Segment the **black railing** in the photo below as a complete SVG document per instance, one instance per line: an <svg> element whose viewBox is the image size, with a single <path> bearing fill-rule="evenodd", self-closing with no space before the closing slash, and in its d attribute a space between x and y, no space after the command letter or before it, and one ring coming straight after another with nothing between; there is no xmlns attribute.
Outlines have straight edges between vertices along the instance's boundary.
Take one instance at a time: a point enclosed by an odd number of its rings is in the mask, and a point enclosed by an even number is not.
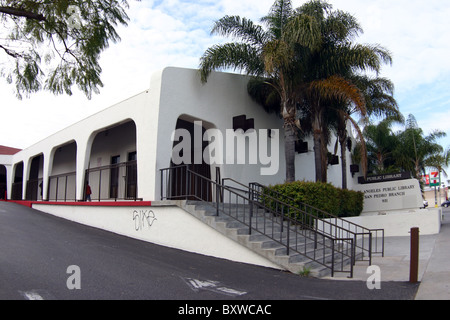
<svg viewBox="0 0 450 320"><path fill-rule="evenodd" d="M106 166L88 169L86 172L84 191L85 196L87 187L89 185L92 192L91 197L91 201L124 200L132 200L137 201L143 200L137 197L138 193L137 186L137 160L124 163L114 164Z"/></svg>
<svg viewBox="0 0 450 320"><path fill-rule="evenodd" d="M0 183L0 200L7 200L7 184L5 183Z"/></svg>
<svg viewBox="0 0 450 320"><path fill-rule="evenodd" d="M213 181L191 170L186 166L179 166L160 170L161 176L161 200L176 199L197 200L214 207L216 215L224 214L233 218L245 226L250 234L256 232L264 235L282 246L286 255L296 253L309 259L329 269L333 277L336 272L348 273L353 278L353 267L355 260L355 248L354 244L355 234L325 220L321 221L325 228L318 229L317 223L309 223L318 218L306 212L298 213L300 209L275 199L279 206L279 210L274 210L272 206L267 205L252 194L252 188L247 189L250 194L246 195L247 191L236 187L225 186L223 182L231 179ZM346 233L351 236L345 237L339 236ZM328 233L327 230L334 230Z"/></svg>
<svg viewBox="0 0 450 320"><path fill-rule="evenodd" d="M14 200L22 200L23 196L23 183L21 182L14 182L12 185L11 195L11 199Z"/></svg>
<svg viewBox="0 0 450 320"><path fill-rule="evenodd" d="M353 236L355 245L355 256L357 261L368 261L371 266L373 254L380 254L384 257L384 229L370 229L339 217L317 208L297 201L287 196L258 183L249 183L249 189L254 198L268 206L277 208L278 202L273 199L286 203L293 204L298 209L297 214L303 214L308 213L308 216L314 217L314 220L309 222L316 224L316 228L323 230L326 234L335 235L338 237L346 237ZM324 223L326 221L329 223Z"/></svg>
<svg viewBox="0 0 450 320"><path fill-rule="evenodd" d="M43 200L43 179L41 178L39 179L31 179L27 181L26 188L26 200L34 201L38 201Z"/></svg>
<svg viewBox="0 0 450 320"><path fill-rule="evenodd" d="M76 172L72 172L70 173L56 175L49 177L48 195L47 199L50 201L61 201L65 202L70 201L77 201L76 178Z"/></svg>

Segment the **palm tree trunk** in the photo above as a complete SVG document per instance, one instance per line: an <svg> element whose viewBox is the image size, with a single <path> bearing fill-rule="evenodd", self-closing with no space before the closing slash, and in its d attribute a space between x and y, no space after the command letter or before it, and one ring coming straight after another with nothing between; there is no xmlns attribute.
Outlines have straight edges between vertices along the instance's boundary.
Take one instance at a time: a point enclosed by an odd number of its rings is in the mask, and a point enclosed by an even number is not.
<svg viewBox="0 0 450 320"><path fill-rule="evenodd" d="M295 143L297 138L296 136L295 123L296 117L295 106L290 105L289 100L286 96L283 89L281 108L282 106L281 112L284 120L285 142L285 151L286 173L286 182L290 183L295 181Z"/></svg>
<svg viewBox="0 0 450 320"><path fill-rule="evenodd" d="M285 150L286 172L286 183L290 183L295 181L295 144L296 136L295 131L292 125L285 120Z"/></svg>
<svg viewBox="0 0 450 320"><path fill-rule="evenodd" d="M322 124L322 120L321 122L322 116L320 110L319 110L314 113L312 124L313 134L314 148L315 164L315 168L316 182L321 182L324 180L323 169L323 143L324 143L323 139ZM326 171L326 165L325 168Z"/></svg>
<svg viewBox="0 0 450 320"><path fill-rule="evenodd" d="M321 160L322 151L321 132L316 130L314 130L314 147L315 167L315 174L316 182L322 181L322 158Z"/></svg>
<svg viewBox="0 0 450 320"><path fill-rule="evenodd" d="M324 130L322 130L321 137L321 145L322 149L321 152L321 182L327 182L328 164L328 141L326 137L325 136Z"/></svg>
<svg viewBox="0 0 450 320"><path fill-rule="evenodd" d="M348 190L347 179L347 166L346 147L346 143L345 145L346 139L340 139L341 157L342 178L342 189L346 190L347 188Z"/></svg>

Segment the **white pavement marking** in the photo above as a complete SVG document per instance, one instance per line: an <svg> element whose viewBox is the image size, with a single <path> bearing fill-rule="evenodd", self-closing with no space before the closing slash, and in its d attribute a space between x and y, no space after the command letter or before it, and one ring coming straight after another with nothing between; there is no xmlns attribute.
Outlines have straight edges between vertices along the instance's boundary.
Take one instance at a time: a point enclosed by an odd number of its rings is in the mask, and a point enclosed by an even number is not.
<svg viewBox="0 0 450 320"><path fill-rule="evenodd" d="M201 280L189 278L183 278L183 279L191 289L197 292L201 290L205 290L213 292L230 296L241 296L247 294L247 292L238 290L231 288L226 287L222 284L220 282L207 280Z"/></svg>
<svg viewBox="0 0 450 320"><path fill-rule="evenodd" d="M33 291L24 292L20 291L21 294L28 300L44 300L44 298L40 295L37 293Z"/></svg>

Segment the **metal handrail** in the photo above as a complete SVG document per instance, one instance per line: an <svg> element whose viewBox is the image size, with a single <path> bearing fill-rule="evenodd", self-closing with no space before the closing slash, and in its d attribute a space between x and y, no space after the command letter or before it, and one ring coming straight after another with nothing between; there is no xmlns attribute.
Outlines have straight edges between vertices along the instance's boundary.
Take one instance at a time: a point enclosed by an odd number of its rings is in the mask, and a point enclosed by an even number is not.
<svg viewBox="0 0 450 320"><path fill-rule="evenodd" d="M131 161L87 169L85 172L85 181L88 182L95 196L91 196L93 201L102 201L106 200L108 201L112 199L115 201L120 200L124 200L143 201L143 198L138 198L137 181L133 184L128 184L128 168L137 168L137 163L136 159ZM118 176L119 171L117 171L116 184L111 184L110 178L111 170L122 170L125 169L125 175ZM134 189L130 196L128 194L128 188L134 185ZM83 194L85 195L87 185L85 185ZM119 196L119 187L122 188ZM107 173L106 178L104 175L105 171ZM98 175L98 176L93 177L90 175ZM120 179L121 176L124 180Z"/></svg>
<svg viewBox="0 0 450 320"><path fill-rule="evenodd" d="M60 174L52 176L50 176L48 180L49 182L47 195L47 199L50 201L58 201L60 200L66 202L67 200L71 200L76 201L76 181L72 184L73 190L73 198L68 197L68 183L69 177L75 177L76 179L76 172L69 172L71 173ZM58 196L60 195L59 188L59 183L60 179L64 179L64 191L61 197ZM52 182L52 181L56 180L56 184L54 188L54 197L52 197L51 191L53 187Z"/></svg>
<svg viewBox="0 0 450 320"><path fill-rule="evenodd" d="M231 178L222 178L222 184L225 185L224 181L230 181L247 189L249 189L249 186L246 185L242 183ZM241 190L247 192L247 193L250 191Z"/></svg>
<svg viewBox="0 0 450 320"><path fill-rule="evenodd" d="M299 208L303 213L307 210L319 212L322 216L320 219L319 215L315 215L317 219L323 220L324 219L334 219L334 224L330 224L329 226L336 225L340 225L341 229L348 233L350 233L354 236L355 242L355 248L359 248L368 258L369 265L372 265L372 254L382 254L384 257L384 229L370 229L350 221L345 220L337 216L320 209L314 207L303 203L298 203L306 209L304 211ZM254 187L257 186L277 195L282 197L291 202L296 202L290 197L282 194L256 182L250 183L248 187L245 185L231 178L225 178L221 180L224 185L226 180L231 181L236 184L249 190L249 191L237 189L243 192L255 195L255 193L259 193L258 199L260 199L262 194L265 198L269 197L273 201L280 201L279 199L260 192ZM381 251L378 251L378 233L381 233ZM364 260L365 255L363 254L359 260ZM367 236L369 241L364 241ZM355 232L349 232L351 228ZM344 224L348 226L344 228ZM283 201L285 205L287 204Z"/></svg>
<svg viewBox="0 0 450 320"><path fill-rule="evenodd" d="M372 254L381 254L384 258L384 229L370 229L339 217L335 215L310 205L296 201L292 198L269 188L256 182L254 182L249 184L249 189L253 190L259 198L264 197L268 197L279 202L280 200L263 192L259 191L256 187L270 193L283 198L292 203L296 203L304 208L304 210L298 208L301 212L306 212L308 211L319 220L326 221L322 219L329 219L335 221L334 225L339 225L345 230L349 231L353 229L355 237L355 248L358 248L367 253L369 265L372 265ZM378 233L381 233L381 251L378 251ZM366 246L365 236L369 236L368 249ZM312 212L320 213L318 214L313 214ZM347 228L343 226L347 224ZM361 242L357 240L361 238ZM362 258L365 262L363 254ZM361 230L361 232L357 231Z"/></svg>
<svg viewBox="0 0 450 320"><path fill-rule="evenodd" d="M311 225L306 221L317 218L306 212L302 213L303 220L294 219L274 210L255 200L252 195L248 197L241 195L240 191L205 177L191 170L186 166L179 166L159 170L161 174L161 200L172 199L198 200L206 204L214 206L217 216L221 213L234 218L248 228L249 235L255 231L263 234L285 248L287 256L292 251L306 257L331 270L332 277L337 272L346 272L353 276L353 267L355 260L355 234L334 224L334 233L329 234L317 229L317 225ZM179 169L184 170L185 188L175 189L182 194L174 194L170 192L173 187L171 177L177 181ZM293 206L279 202L283 209L294 213L301 210ZM335 235L345 232L353 237L339 237ZM203 199L214 199L212 192L215 192L215 202L206 201ZM204 182L210 185L206 190L202 190ZM350 259L349 265L344 263L345 259ZM200 181L200 195L197 193ZM332 225L332 223L324 221L324 224ZM174 176L170 177L171 172ZM338 259L341 261L339 266Z"/></svg>
<svg viewBox="0 0 450 320"><path fill-rule="evenodd" d="M353 264L356 260L356 245L359 236L362 236L363 240L365 235L371 238L371 233L355 232L335 223L332 223L331 220L324 220L318 217L318 216L306 211L266 194L262 194L265 198L269 198L276 203L276 208L274 212L284 216L286 207L293 211L295 213L296 211L302 215L306 215L309 219L309 224L313 224L316 231L321 230L321 232L333 237L342 238L350 235L354 241L355 245L354 250L355 248ZM368 250L368 254L371 258L371 249L370 246ZM319 220L323 226L319 229ZM251 192L258 192L250 187ZM282 206L281 213L278 209L279 206ZM299 220L295 218L290 218L297 222ZM256 198L260 200L261 194ZM270 206L265 206L265 208L270 208ZM259 204L263 201L258 200ZM346 236L337 236L343 234ZM360 247L363 251L365 249ZM287 214L290 215L291 211ZM328 228L330 230L327 232ZM369 245L371 242L369 240Z"/></svg>
<svg viewBox="0 0 450 320"><path fill-rule="evenodd" d="M245 188L246 190L238 188L239 187L227 186L227 187L238 191L246 194L250 194L250 190L249 186L244 185L244 184L237 181L231 178L222 178L222 185L226 186L225 183L226 181L230 181L240 186Z"/></svg>

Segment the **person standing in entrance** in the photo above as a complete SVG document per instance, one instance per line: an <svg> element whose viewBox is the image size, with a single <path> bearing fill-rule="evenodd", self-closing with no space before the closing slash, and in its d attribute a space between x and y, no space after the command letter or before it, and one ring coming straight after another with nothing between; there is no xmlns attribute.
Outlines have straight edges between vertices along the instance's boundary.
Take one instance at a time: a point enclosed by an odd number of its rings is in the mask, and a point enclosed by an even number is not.
<svg viewBox="0 0 450 320"><path fill-rule="evenodd" d="M86 190L86 201L92 201L91 198L92 190L91 192L91 188L89 184L90 183L87 183Z"/></svg>

